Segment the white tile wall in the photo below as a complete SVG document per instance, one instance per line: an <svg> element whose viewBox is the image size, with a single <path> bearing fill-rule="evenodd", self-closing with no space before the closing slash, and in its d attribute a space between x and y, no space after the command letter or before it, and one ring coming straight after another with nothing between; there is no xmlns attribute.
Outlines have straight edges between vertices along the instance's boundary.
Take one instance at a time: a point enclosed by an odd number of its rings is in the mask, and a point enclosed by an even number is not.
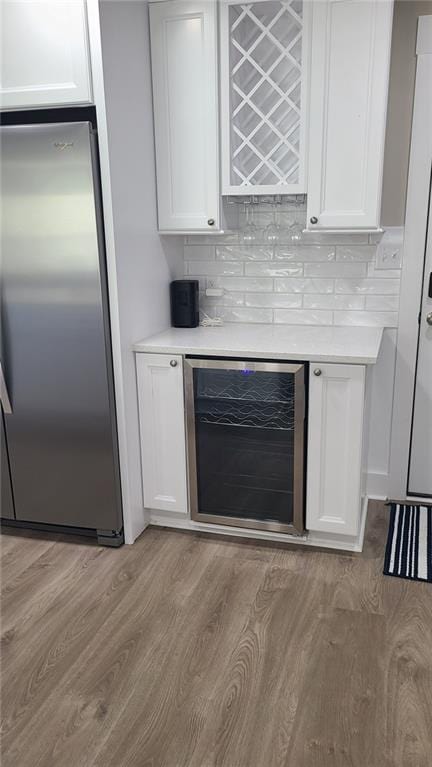
<svg viewBox="0 0 432 767"><path fill-rule="evenodd" d="M303 263L294 263L284 264L266 261L262 262L246 263L244 266L245 274L249 276L261 276L259 275L276 277L303 276Z"/></svg>
<svg viewBox="0 0 432 767"><path fill-rule="evenodd" d="M245 305L251 307L264 307L262 306L273 308L301 308L303 304L302 295L296 295L277 293L245 293L244 300Z"/></svg>
<svg viewBox="0 0 432 767"><path fill-rule="evenodd" d="M274 256L275 260L292 260L312 262L330 262L335 260L336 247L331 245L327 246L321 245L308 245L298 246L280 245L275 249Z"/></svg>
<svg viewBox="0 0 432 767"><path fill-rule="evenodd" d="M216 245L215 250L215 255L216 259L224 261L232 261L236 260L243 261L265 261L272 260L273 256L273 249L261 246L250 247L243 245L228 245Z"/></svg>
<svg viewBox="0 0 432 767"><path fill-rule="evenodd" d="M211 260L206 262L206 261L193 260L188 266L188 273L197 276L209 276L220 275L225 276L240 275L244 275L243 264L231 262L218 262Z"/></svg>
<svg viewBox="0 0 432 767"><path fill-rule="evenodd" d="M351 279L335 279L335 293L351 294L349 293L369 295L395 295L399 293L399 280L381 278L379 279L369 278L355 280Z"/></svg>
<svg viewBox="0 0 432 767"><path fill-rule="evenodd" d="M322 278L318 279L304 278L283 278L274 280L274 290L277 292L297 293L306 294L310 293L315 294L328 293L332 293L334 289L334 281L330 279L326 279Z"/></svg>
<svg viewBox="0 0 432 767"><path fill-rule="evenodd" d="M303 295L303 307L309 309L321 309L344 310L361 310L365 308L365 297L354 295L339 295L332 293L333 294L319 295Z"/></svg>
<svg viewBox="0 0 432 767"><path fill-rule="evenodd" d="M399 295L385 295L373 296L369 295L365 297L365 309L373 311L385 311L389 310L398 311L399 307Z"/></svg>
<svg viewBox="0 0 432 767"><path fill-rule="evenodd" d="M291 324L312 325L332 325L332 311L308 310L275 309L274 314L274 322L277 323Z"/></svg>
<svg viewBox="0 0 432 767"><path fill-rule="evenodd" d="M346 246L337 246L336 251L336 260L343 262L367 262L374 261L376 253L376 245L356 245L350 246L344 245Z"/></svg>
<svg viewBox="0 0 432 767"><path fill-rule="evenodd" d="M304 269L305 276L310 277L316 277L339 278L345 277L350 278L362 278L367 276L367 264L359 262L357 263L333 262L335 263L319 263L305 264Z"/></svg>
<svg viewBox="0 0 432 767"><path fill-rule="evenodd" d="M266 228L272 221L271 206L254 206L253 220L258 229L256 241L252 244L243 240L245 217L241 205L237 207L237 218L230 210L230 220L236 222L236 228L223 235L190 235L184 239L185 275L200 279L200 308L210 316L222 317L225 322L360 325L397 326L399 298L400 270L382 270L375 267L376 246L380 236L359 233L347 234L303 233L305 210L282 205L275 218L280 225L278 244L266 244ZM223 296L212 298L205 296L205 287L223 288Z"/></svg>

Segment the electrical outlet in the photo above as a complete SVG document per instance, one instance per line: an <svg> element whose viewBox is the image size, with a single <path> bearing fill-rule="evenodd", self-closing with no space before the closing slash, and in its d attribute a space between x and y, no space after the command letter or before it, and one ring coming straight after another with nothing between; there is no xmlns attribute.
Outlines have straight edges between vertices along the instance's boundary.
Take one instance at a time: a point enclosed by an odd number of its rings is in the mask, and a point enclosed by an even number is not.
<svg viewBox="0 0 432 767"><path fill-rule="evenodd" d="M377 270L382 269L400 269L402 265L403 241L403 227L390 227L385 232L380 242L377 246L375 267Z"/></svg>

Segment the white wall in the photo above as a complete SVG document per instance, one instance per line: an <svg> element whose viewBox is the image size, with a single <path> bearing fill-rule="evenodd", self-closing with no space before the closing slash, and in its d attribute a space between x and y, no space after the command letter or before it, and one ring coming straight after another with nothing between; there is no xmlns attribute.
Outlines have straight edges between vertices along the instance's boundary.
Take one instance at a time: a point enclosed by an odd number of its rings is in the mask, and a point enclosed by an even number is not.
<svg viewBox="0 0 432 767"><path fill-rule="evenodd" d="M430 173L432 157L432 40L427 31L432 22L432 15L422 18L422 30L417 67L407 201L405 236L405 257L403 266L395 386L395 399L392 438L390 493L394 499L407 499L407 487L412 411L415 383L415 372L419 331L419 317L424 269L425 249L425 240L428 224L428 206L430 190Z"/></svg>
<svg viewBox="0 0 432 767"><path fill-rule="evenodd" d="M395 0L394 9L390 73L383 180L381 221L384 226L399 226L404 224L412 115L414 95L416 60L416 40L418 16L432 14L432 0Z"/></svg>
<svg viewBox="0 0 432 767"><path fill-rule="evenodd" d="M104 125L106 130L109 161L116 276L111 275L110 288L117 296L115 302L117 315L112 321L117 324L121 372L117 371L116 386L120 409L119 422L126 542L132 542L146 524L142 496L135 363L131 347L133 342L169 326L169 281L181 271L182 243L176 238L159 238L157 227L154 153L147 3L137 0L104 0L100 5L100 17L104 82L105 114L101 96L95 95L100 131L101 156L104 163ZM105 209L105 215L109 219L110 211Z"/></svg>
<svg viewBox="0 0 432 767"><path fill-rule="evenodd" d="M371 373L371 393L369 417L369 440L367 458L367 492L370 497L386 497L389 491L390 452L391 444L391 430L393 406L397 329L385 329L379 358Z"/></svg>

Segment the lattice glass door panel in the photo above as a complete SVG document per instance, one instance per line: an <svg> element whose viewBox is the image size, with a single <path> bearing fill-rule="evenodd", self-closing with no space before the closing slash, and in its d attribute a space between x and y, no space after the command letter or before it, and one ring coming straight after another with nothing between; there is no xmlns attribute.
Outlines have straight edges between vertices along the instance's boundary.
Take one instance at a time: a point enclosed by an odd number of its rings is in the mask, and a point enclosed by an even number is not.
<svg viewBox="0 0 432 767"><path fill-rule="evenodd" d="M265 0L249 3L226 0L221 5L221 75L223 194L285 194L305 192L304 156L305 152L308 15L307 4L300 0Z"/></svg>

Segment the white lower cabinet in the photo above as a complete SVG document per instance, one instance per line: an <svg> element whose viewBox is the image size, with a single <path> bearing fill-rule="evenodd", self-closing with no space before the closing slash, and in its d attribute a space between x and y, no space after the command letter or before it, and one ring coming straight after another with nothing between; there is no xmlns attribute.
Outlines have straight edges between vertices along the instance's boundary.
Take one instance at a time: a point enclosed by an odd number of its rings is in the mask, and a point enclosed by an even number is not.
<svg viewBox="0 0 432 767"><path fill-rule="evenodd" d="M360 527L362 494L361 481L366 369L364 365L327 363L310 365L306 494L306 528L316 546L323 534L323 541L334 541L336 549L338 537L345 543L359 535ZM185 410L182 355L139 353L136 357L141 441L142 473L145 507L157 511L174 512L172 519L174 526L182 526L180 514L184 515L184 526L193 526L188 511ZM168 515L165 523L170 524ZM246 528L243 535L249 535Z"/></svg>
<svg viewBox="0 0 432 767"><path fill-rule="evenodd" d="M361 474L365 387L365 367L360 365L332 364L311 365L309 396L308 452L306 527L311 531L353 536L357 535L361 513Z"/></svg>
<svg viewBox="0 0 432 767"><path fill-rule="evenodd" d="M182 355L148 354L137 354L136 358L141 445L142 475L145 507L160 510L187 513L186 459Z"/></svg>

